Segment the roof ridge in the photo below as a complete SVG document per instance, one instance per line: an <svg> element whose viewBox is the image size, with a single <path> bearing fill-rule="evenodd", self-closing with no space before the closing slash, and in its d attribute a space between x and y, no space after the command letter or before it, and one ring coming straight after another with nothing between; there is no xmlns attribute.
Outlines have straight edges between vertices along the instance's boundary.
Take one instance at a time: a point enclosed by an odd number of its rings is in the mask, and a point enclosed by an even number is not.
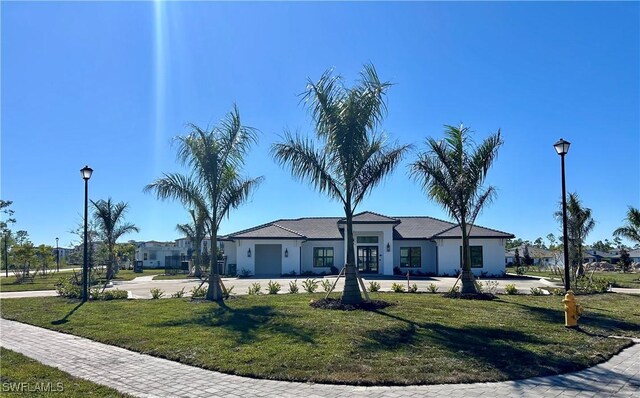
<svg viewBox="0 0 640 398"><path fill-rule="evenodd" d="M474 227L477 227L485 229L491 231L496 232L507 235L513 235L511 234L506 232L491 228L475 224L469 224L471 229ZM456 227L460 227L460 224L454 224L452 228L448 228L433 235L432 237L436 237L436 236L451 230L452 229Z"/></svg>
<svg viewBox="0 0 640 398"><path fill-rule="evenodd" d="M254 231L255 230L263 228L274 224L278 222L278 221L282 221L282 219L278 219L280 220L277 220L261 224L260 225L249 228L231 233L226 235L228 237Z"/></svg>
<svg viewBox="0 0 640 398"><path fill-rule="evenodd" d="M278 224L274 222L272 225L284 230L295 234L301 237L306 238L306 236L296 231L285 227ZM281 221L283 220L278 220Z"/></svg>

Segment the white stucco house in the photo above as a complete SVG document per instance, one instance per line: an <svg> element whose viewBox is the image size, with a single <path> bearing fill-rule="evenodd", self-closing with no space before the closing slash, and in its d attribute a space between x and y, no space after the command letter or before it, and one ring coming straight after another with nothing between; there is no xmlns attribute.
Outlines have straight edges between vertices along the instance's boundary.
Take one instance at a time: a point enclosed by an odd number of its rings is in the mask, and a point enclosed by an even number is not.
<svg viewBox="0 0 640 398"><path fill-rule="evenodd" d="M291 273L300 274L308 271L329 273L332 265L341 270L346 260L346 220L340 217L312 217L293 219L281 219L218 238L227 258L227 264L236 264L238 272L245 270L258 277L275 276ZM355 215L353 219L354 242L357 264L360 272L367 274L393 275L395 266L403 272L419 271L436 275L455 275L461 268L461 228L456 224L426 216L391 217L367 211ZM507 239L515 238L512 234L480 226L473 226L470 235L473 274L502 275L505 270L505 244Z"/></svg>

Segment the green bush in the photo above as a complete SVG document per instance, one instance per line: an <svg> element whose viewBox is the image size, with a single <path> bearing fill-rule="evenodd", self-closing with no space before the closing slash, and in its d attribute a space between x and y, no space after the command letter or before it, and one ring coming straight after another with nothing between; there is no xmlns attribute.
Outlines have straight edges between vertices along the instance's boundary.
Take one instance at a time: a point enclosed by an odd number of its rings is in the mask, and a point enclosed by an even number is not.
<svg viewBox="0 0 640 398"><path fill-rule="evenodd" d="M604 293L608 292L610 287L612 283L612 280L604 278L594 278L590 280L587 276L582 276L584 277L577 278L575 283L574 290L575 294L597 294Z"/></svg>
<svg viewBox="0 0 640 398"><path fill-rule="evenodd" d="M165 292L162 289L158 288L151 288L150 291L152 298L153 299L159 299L163 296Z"/></svg>
<svg viewBox="0 0 640 398"><path fill-rule="evenodd" d="M61 277L55 284L56 290L59 296L70 298L81 298L82 294L81 290L81 286L76 284L73 277L69 278L70 277Z"/></svg>
<svg viewBox="0 0 640 398"><path fill-rule="evenodd" d="M460 286L456 285L457 286L453 286L450 290L449 293L459 293L460 291Z"/></svg>
<svg viewBox="0 0 640 398"><path fill-rule="evenodd" d="M484 282L482 291L486 293L493 294L495 295L497 293L497 289L499 284L498 281L495 281L489 280Z"/></svg>
<svg viewBox="0 0 640 398"><path fill-rule="evenodd" d="M298 293L299 289L297 285L297 279L293 281L290 281L289 284L289 289L288 293L290 294L294 294Z"/></svg>
<svg viewBox="0 0 640 398"><path fill-rule="evenodd" d="M125 299L125 301L128 297L128 292L124 290L114 289L110 290L106 290L102 295L101 299L104 300L116 300Z"/></svg>
<svg viewBox="0 0 640 398"><path fill-rule="evenodd" d="M328 293L331 289L333 285L330 280L324 279L321 282L321 284L323 288L324 291Z"/></svg>
<svg viewBox="0 0 640 398"><path fill-rule="evenodd" d="M432 283L430 283L427 288L427 291L431 293L437 293L437 292L439 288L436 284Z"/></svg>
<svg viewBox="0 0 640 398"><path fill-rule="evenodd" d="M565 294L565 293L564 289L559 288L555 288L550 291L550 292L552 295L559 296L564 296Z"/></svg>
<svg viewBox="0 0 640 398"><path fill-rule="evenodd" d="M544 291L541 288L537 287L532 287L530 290L532 295L535 296L540 296L544 295Z"/></svg>
<svg viewBox="0 0 640 398"><path fill-rule="evenodd" d="M182 289L178 291L171 295L171 298L182 298L184 295L185 294L184 287Z"/></svg>
<svg viewBox="0 0 640 398"><path fill-rule="evenodd" d="M190 290L192 299L197 299L204 298L206 295L207 289L204 284L200 286L195 286Z"/></svg>
<svg viewBox="0 0 640 398"><path fill-rule="evenodd" d="M316 290L318 286L318 281L315 279L307 279L301 283L304 290L308 293L314 293Z"/></svg>
<svg viewBox="0 0 640 398"><path fill-rule="evenodd" d="M408 290L409 293L417 293L418 289L417 283L416 285L415 283L411 285Z"/></svg>
<svg viewBox="0 0 640 398"><path fill-rule="evenodd" d="M252 273L251 272L250 270L243 268L242 268L240 272L239 278L246 278L250 277Z"/></svg>
<svg viewBox="0 0 640 398"><path fill-rule="evenodd" d="M274 282L270 280L268 283L268 293L271 294L279 294L277 293L281 290L281 286L279 282Z"/></svg>
<svg viewBox="0 0 640 398"><path fill-rule="evenodd" d="M375 292L379 291L381 287L379 283L375 281L371 281L369 282L369 286L368 288L369 292Z"/></svg>
<svg viewBox="0 0 640 398"><path fill-rule="evenodd" d="M505 287L505 294L510 295L516 295L518 294L518 290L514 284L507 284Z"/></svg>
<svg viewBox="0 0 640 398"><path fill-rule="evenodd" d="M396 293L401 293L405 291L405 289L403 285L402 284L394 283L393 283L391 287L392 291Z"/></svg>
<svg viewBox="0 0 640 398"><path fill-rule="evenodd" d="M260 283L256 282L249 287L247 292L249 296L250 295L257 295L261 294L261 287Z"/></svg>

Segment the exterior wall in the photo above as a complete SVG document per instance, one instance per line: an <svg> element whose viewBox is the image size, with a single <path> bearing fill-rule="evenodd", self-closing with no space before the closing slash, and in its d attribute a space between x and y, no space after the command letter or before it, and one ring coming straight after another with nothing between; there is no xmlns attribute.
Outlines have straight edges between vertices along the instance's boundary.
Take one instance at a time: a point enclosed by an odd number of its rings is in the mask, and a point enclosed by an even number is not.
<svg viewBox="0 0 640 398"><path fill-rule="evenodd" d="M319 273L322 272L330 273L330 267L313 267L313 249L316 247L332 247L334 250L334 266L340 270L344 266L345 260L345 255L344 242L341 240L313 240L302 243L301 267L301 271L296 273L308 271Z"/></svg>
<svg viewBox="0 0 640 398"><path fill-rule="evenodd" d="M143 267L148 268L165 268L165 256L182 255L186 256L186 249L181 249L174 244L170 244L158 242L152 242L144 243L145 242L139 244L135 254L135 260L142 262ZM144 260L145 252L147 255L147 260Z"/></svg>
<svg viewBox="0 0 640 398"><path fill-rule="evenodd" d="M353 224L354 244L354 250L357 257L357 246L376 246L376 244L357 244L357 236L378 236L378 248L379 258L378 260L379 274L389 275L393 275L393 261L394 257L393 252L393 224ZM344 255L346 260L347 235L345 230L344 237ZM387 252L386 249L388 243L391 247L391 251ZM344 227L346 230L346 225Z"/></svg>
<svg viewBox="0 0 640 398"><path fill-rule="evenodd" d="M500 276L504 274L505 270L505 251L504 249L505 239L470 239L470 245L483 247L483 268L472 268L474 275L479 275L485 271L489 275ZM438 275L455 275L461 269L460 262L460 253L461 239L437 239L436 242L438 249Z"/></svg>
<svg viewBox="0 0 640 398"><path fill-rule="evenodd" d="M296 274L300 274L300 248L303 240L258 239L240 239L235 242L225 242L225 254L228 246L231 251L231 246L235 246L237 271L240 274L244 268L252 274L250 275L255 275L255 244L280 244L282 247L282 274L290 273L294 270ZM288 250L288 257L284 257L285 250ZM251 251L251 258L247 255L249 248ZM226 263L230 263L228 258Z"/></svg>
<svg viewBox="0 0 640 398"><path fill-rule="evenodd" d="M437 273L437 250L435 242L424 240L396 240L393 244L393 261L394 267L400 267L400 248L407 247L421 247L421 268L412 268L404 267L400 269L405 275L407 271L420 271L424 273Z"/></svg>

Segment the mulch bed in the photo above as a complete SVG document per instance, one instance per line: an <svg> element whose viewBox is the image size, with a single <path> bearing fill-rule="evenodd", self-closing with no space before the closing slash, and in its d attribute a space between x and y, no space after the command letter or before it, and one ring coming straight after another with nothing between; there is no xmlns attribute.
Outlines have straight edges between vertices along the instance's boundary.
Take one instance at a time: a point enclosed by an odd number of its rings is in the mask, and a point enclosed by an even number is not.
<svg viewBox="0 0 640 398"><path fill-rule="evenodd" d="M443 294L443 297L456 299L479 300L492 300L498 297L490 293L468 293L450 292Z"/></svg>
<svg viewBox="0 0 640 398"><path fill-rule="evenodd" d="M354 310L358 310L373 311L385 308L394 304L384 301L380 300L376 300L364 301L362 303L354 305L344 304L343 305L339 299L330 298L325 299L315 300L310 303L310 306L314 308L336 310L350 311Z"/></svg>

